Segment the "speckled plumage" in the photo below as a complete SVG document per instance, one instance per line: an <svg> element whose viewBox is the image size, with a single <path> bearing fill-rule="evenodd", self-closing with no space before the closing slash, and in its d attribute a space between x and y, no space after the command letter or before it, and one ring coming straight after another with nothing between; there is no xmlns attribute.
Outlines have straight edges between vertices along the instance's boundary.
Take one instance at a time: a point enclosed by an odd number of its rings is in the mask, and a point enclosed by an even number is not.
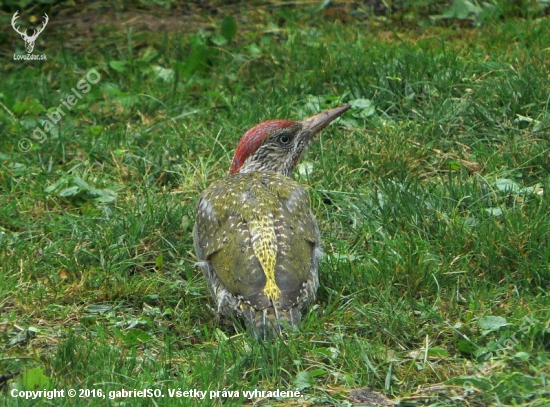
<svg viewBox="0 0 550 407"><path fill-rule="evenodd" d="M347 110L350 106L341 106L326 111L299 122L284 120L271 120L253 127L240 140L227 178L216 181L200 195L196 208L196 221L193 234L198 263L205 276L219 314L227 316L242 316L257 336L264 337L281 332L281 325L284 321L296 327L301 319L301 310L313 301L319 284L318 266L321 255L319 231L316 220L310 209L308 195L300 185L289 177L301 155L310 145L315 134Z"/></svg>
<svg viewBox="0 0 550 407"><path fill-rule="evenodd" d="M276 173L253 172L234 175L214 183L201 194L197 206L197 217L194 233L196 254L203 261L200 265L207 279L212 295L217 301L219 314L230 316L236 312L245 317L252 326L264 326L269 319L285 320L296 326L300 318L300 310L313 300L318 286L318 264L320 256L320 239L316 220L309 207L309 196L298 183L289 178Z"/></svg>

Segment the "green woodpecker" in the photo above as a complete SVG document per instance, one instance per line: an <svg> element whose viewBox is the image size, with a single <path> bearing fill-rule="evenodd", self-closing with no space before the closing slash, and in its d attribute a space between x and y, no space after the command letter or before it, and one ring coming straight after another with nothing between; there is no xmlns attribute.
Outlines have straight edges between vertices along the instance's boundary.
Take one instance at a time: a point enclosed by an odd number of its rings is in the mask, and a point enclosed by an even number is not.
<svg viewBox="0 0 550 407"><path fill-rule="evenodd" d="M351 107L344 105L317 114L302 121L272 120L259 124L247 131L239 141L228 176L215 182L200 195L196 207L196 221L193 234L196 254L220 315L244 317L246 324L258 337L264 338L281 332L282 320L294 327L300 322L301 311L314 300L319 283L318 266L321 255L320 236L316 220L310 209L309 198L304 188L290 177L300 157L308 149L317 133Z"/></svg>

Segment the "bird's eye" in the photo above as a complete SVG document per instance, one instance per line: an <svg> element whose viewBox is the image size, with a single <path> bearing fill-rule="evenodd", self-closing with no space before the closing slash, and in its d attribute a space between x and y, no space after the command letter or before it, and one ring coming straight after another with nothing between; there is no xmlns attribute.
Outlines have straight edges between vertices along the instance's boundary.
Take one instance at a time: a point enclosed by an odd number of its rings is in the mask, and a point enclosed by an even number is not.
<svg viewBox="0 0 550 407"><path fill-rule="evenodd" d="M279 143L285 145L287 144L291 141L291 137L287 134L283 134L279 136Z"/></svg>

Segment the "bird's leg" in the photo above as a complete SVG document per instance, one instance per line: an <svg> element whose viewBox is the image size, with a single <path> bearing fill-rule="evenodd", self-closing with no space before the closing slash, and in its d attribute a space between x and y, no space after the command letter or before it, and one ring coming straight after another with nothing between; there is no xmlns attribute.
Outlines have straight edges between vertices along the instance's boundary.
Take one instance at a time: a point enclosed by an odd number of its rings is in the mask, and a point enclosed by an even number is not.
<svg viewBox="0 0 550 407"><path fill-rule="evenodd" d="M290 319L290 323L292 327L297 327L299 324L301 320L301 314L297 307L291 307L289 311Z"/></svg>

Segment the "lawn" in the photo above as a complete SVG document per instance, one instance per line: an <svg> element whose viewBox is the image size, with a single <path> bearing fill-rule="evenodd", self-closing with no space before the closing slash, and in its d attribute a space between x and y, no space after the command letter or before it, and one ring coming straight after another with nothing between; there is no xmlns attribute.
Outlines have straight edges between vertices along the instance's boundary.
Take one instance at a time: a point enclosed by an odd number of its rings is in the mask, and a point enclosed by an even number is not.
<svg viewBox="0 0 550 407"><path fill-rule="evenodd" d="M157 1L100 2L3 2L1 7L0 136L0 399L8 406L30 405L113 406L188 405L329 406L333 405L470 406L550 406L550 302L548 288L550 281L550 18L547 1L509 1L259 2L217 1L193 2ZM307 189L323 237L319 298L304 314L299 331L289 331L280 340L258 342L248 333L219 325L193 250L194 205L200 192L216 179L226 176L237 140L248 128L266 119L281 118L297 120L346 102L354 107L321 133L293 176ZM26 45L9 24L18 9L21 28L38 27L46 11L50 22L36 40L33 55L47 55L45 60L21 60ZM23 399L27 391L55 391L33 401Z"/></svg>

